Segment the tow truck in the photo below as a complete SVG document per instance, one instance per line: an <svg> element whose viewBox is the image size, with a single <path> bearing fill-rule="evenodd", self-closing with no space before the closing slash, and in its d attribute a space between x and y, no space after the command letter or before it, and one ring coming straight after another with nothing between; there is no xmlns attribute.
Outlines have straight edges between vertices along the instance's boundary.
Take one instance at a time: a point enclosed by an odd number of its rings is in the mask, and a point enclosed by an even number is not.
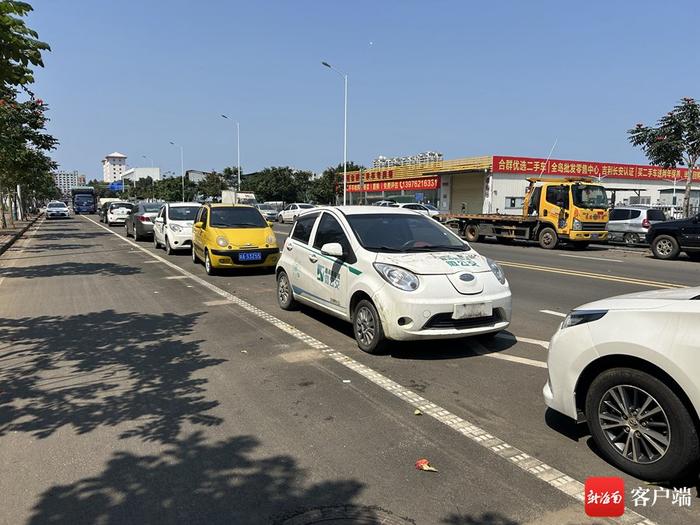
<svg viewBox="0 0 700 525"><path fill-rule="evenodd" d="M495 236L499 242L508 243L516 239L537 241L543 249L553 249L563 242L584 250L592 241L606 241L608 234L606 230L609 205L606 192L603 186L596 184L589 178L527 178L529 183L525 194L522 215L492 214L448 214L440 216L440 220L448 226L457 230L461 236L470 242L477 242L487 236Z"/></svg>

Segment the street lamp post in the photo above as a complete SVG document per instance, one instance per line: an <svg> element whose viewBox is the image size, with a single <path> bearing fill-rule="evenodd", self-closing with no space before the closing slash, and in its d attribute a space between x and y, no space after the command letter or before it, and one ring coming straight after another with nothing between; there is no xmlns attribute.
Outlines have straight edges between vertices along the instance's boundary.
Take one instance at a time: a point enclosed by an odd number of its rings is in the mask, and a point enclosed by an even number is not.
<svg viewBox="0 0 700 525"><path fill-rule="evenodd" d="M240 124L237 120L235 121L236 129L237 156L237 192L240 192L241 180L240 154ZM230 119L227 115L221 114L221 117L225 119L230 120Z"/></svg>
<svg viewBox="0 0 700 525"><path fill-rule="evenodd" d="M149 160L151 164L151 167L154 167L154 163L153 159L146 155L142 155L142 158Z"/></svg>
<svg viewBox="0 0 700 525"><path fill-rule="evenodd" d="M347 112L348 90L348 75L336 69L331 65L324 61L322 65L334 71L343 77L344 81L344 135L343 158L343 205L347 205Z"/></svg>
<svg viewBox="0 0 700 525"><path fill-rule="evenodd" d="M176 143L170 140L170 144L176 146L180 148L181 171L182 197L182 202L185 202L185 183L184 160L184 150L183 146Z"/></svg>

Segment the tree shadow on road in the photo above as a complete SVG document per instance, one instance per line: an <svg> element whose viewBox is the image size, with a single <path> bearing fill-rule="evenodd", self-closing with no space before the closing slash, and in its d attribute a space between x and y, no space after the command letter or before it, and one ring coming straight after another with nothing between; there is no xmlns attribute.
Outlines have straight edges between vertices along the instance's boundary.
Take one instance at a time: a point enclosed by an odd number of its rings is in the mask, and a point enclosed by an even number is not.
<svg viewBox="0 0 700 525"><path fill-rule="evenodd" d="M460 514L453 514L442 520L442 523L450 525L519 525L519 522L511 519L499 513L493 512L487 512L478 516L474 515Z"/></svg>
<svg viewBox="0 0 700 525"><path fill-rule="evenodd" d="M64 262L60 263L28 266L4 267L0 268L0 277L33 279L34 278L71 276L99 275L103 276L120 275L132 275L140 273L142 270L138 267L106 262L100 263L91 263Z"/></svg>
<svg viewBox="0 0 700 525"><path fill-rule="evenodd" d="M199 371L226 361L207 356L200 348L201 341L182 341L191 333L201 313L182 315L171 314L119 313L109 310L85 315L28 317L17 319L0 318L0 436L13 432L26 432L37 438L45 438L67 425L81 435L102 426L115 426L128 423L119 438L136 437L145 441L174 442L183 425L217 426L223 420L206 412L218 406L218 401L206 399L206 379L194 377Z"/></svg>
<svg viewBox="0 0 700 525"><path fill-rule="evenodd" d="M293 457L285 455L263 457L256 449L261 445L253 436L238 436L211 444L206 443L201 433L197 432L171 444L156 455L139 455L128 452L118 452L112 456L103 472L96 476L83 479L71 484L54 486L46 491L34 508L29 523L33 525L49 523L65 524L100 523L108 525L140 523L235 524L272 523L300 523L280 516L291 516L312 508L347 505L364 489L363 484L356 480L337 480L309 483L307 473L299 467ZM361 523L381 523L377 520Z"/></svg>

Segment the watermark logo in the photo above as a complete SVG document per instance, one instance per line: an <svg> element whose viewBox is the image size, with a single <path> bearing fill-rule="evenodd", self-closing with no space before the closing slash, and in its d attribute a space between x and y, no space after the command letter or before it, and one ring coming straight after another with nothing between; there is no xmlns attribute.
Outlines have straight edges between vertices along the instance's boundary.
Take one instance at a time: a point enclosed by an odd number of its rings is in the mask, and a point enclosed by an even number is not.
<svg viewBox="0 0 700 525"><path fill-rule="evenodd" d="M624 479L617 477L588 477L585 483L585 497L584 504L586 514L590 517L618 517L624 515L625 503L625 498Z"/></svg>

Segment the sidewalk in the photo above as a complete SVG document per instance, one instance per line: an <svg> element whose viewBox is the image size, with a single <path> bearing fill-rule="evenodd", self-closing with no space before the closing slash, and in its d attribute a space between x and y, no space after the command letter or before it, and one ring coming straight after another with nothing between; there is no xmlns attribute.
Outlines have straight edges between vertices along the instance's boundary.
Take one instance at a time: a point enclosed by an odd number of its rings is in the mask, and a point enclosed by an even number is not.
<svg viewBox="0 0 700 525"><path fill-rule="evenodd" d="M15 221L15 228L9 227L5 229L0 228L0 255L10 248L15 241L22 236L27 229L41 216L39 215L33 215L24 221Z"/></svg>

